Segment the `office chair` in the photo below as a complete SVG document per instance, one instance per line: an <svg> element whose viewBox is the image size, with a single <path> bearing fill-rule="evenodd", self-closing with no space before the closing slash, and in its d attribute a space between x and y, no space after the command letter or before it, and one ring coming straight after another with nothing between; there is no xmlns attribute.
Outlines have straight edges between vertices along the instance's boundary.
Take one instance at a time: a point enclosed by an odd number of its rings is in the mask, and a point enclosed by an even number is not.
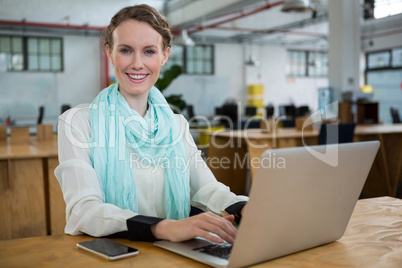
<svg viewBox="0 0 402 268"><path fill-rule="evenodd" d="M307 106L301 106L296 108L296 117L304 117L309 115L310 113L309 107Z"/></svg>
<svg viewBox="0 0 402 268"><path fill-rule="evenodd" d="M274 107L273 105L269 105L265 107L266 111L266 117L268 118L274 116Z"/></svg>
<svg viewBox="0 0 402 268"><path fill-rule="evenodd" d="M67 104L63 104L61 107L61 114L63 114L63 113L71 108L71 106Z"/></svg>
<svg viewBox="0 0 402 268"><path fill-rule="evenodd" d="M390 110L393 122L394 123L401 123L400 115L399 114L399 110L397 108L393 107L391 107Z"/></svg>
<svg viewBox="0 0 402 268"><path fill-rule="evenodd" d="M197 121L198 120L193 117L195 117L194 112L193 106L191 105L189 105L186 107L187 111L188 120L193 122L196 123Z"/></svg>
<svg viewBox="0 0 402 268"><path fill-rule="evenodd" d="M296 108L294 105L285 105L283 106L279 106L279 115L281 116L285 116L285 118L283 118L279 121L281 122L283 127L286 128L291 128L295 127Z"/></svg>
<svg viewBox="0 0 402 268"><path fill-rule="evenodd" d="M241 124L240 128L243 129L255 129L260 128L261 120L257 119L249 120L251 119L244 121L241 122Z"/></svg>
<svg viewBox="0 0 402 268"><path fill-rule="evenodd" d="M44 106L40 106L39 109L39 115L37 120L37 124L42 124L43 120L44 112Z"/></svg>
<svg viewBox="0 0 402 268"><path fill-rule="evenodd" d="M240 128L242 129L259 128L260 128L260 120L258 119L252 118L257 115L257 107L247 106L245 110L247 118L248 117L252 117L246 120L243 120L242 119Z"/></svg>
<svg viewBox="0 0 402 268"><path fill-rule="evenodd" d="M318 139L318 144L320 145L329 144L344 143L353 142L354 138L354 135L355 123L346 123L342 124L322 124L321 127Z"/></svg>
<svg viewBox="0 0 402 268"><path fill-rule="evenodd" d="M279 106L279 114L280 116L284 116L288 117L293 118L296 116L296 107L293 105L281 105L283 106Z"/></svg>
<svg viewBox="0 0 402 268"><path fill-rule="evenodd" d="M284 119L279 121L282 123L282 127L285 128L294 128L295 126L295 120L294 118L292 119Z"/></svg>

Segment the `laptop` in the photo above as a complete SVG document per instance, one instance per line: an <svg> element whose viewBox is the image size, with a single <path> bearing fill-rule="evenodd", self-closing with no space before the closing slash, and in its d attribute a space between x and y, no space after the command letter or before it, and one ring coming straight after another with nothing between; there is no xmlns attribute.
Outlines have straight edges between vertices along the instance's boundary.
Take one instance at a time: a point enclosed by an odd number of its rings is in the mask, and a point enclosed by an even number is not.
<svg viewBox="0 0 402 268"><path fill-rule="evenodd" d="M204 239L198 238L183 242L157 241L154 245L168 250L214 267L243 267L262 262L332 242L342 237L363 187L380 145L378 141L361 142L268 150L264 152L260 160L260 165L252 182L248 203L241 220L235 242L232 247L226 242L222 245L216 245ZM221 246L226 247L226 251L230 251L226 258L213 256L210 251L214 251Z"/></svg>

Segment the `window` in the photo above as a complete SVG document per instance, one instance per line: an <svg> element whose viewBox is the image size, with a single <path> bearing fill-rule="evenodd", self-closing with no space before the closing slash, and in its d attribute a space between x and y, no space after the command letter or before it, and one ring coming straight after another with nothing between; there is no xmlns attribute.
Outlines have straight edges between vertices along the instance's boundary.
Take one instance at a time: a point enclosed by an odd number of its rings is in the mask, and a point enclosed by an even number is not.
<svg viewBox="0 0 402 268"><path fill-rule="evenodd" d="M364 19L378 19L398 14L402 13L402 1L400 0L364 0L363 7L363 15Z"/></svg>
<svg viewBox="0 0 402 268"><path fill-rule="evenodd" d="M328 72L328 60L327 53L325 52L316 52L318 51L310 52L312 51L308 52L308 76L323 77L327 76Z"/></svg>
<svg viewBox="0 0 402 268"><path fill-rule="evenodd" d="M328 59L327 52L315 51L287 50L287 54L286 75L289 77L323 77L327 76L328 72Z"/></svg>
<svg viewBox="0 0 402 268"><path fill-rule="evenodd" d="M169 69L174 65L178 65L183 68L183 55L184 47L182 46L172 46L171 51L171 53L167 62L162 68L161 72L162 74L164 70L168 70Z"/></svg>
<svg viewBox="0 0 402 268"><path fill-rule="evenodd" d="M23 45L22 37L12 37L0 36L0 53L5 54L6 56L7 65L7 69L10 70L16 71L23 70L24 66L23 53Z"/></svg>
<svg viewBox="0 0 402 268"><path fill-rule="evenodd" d="M398 0L375 0L374 3L374 18L378 19L381 18L394 15L401 13L402 13L402 1Z"/></svg>
<svg viewBox="0 0 402 268"><path fill-rule="evenodd" d="M63 62L62 45L62 40L61 38L14 36L0 36L0 53L5 54L7 59L7 69L10 71L43 71L47 72L62 71Z"/></svg>
<svg viewBox="0 0 402 268"><path fill-rule="evenodd" d="M391 61L390 63L391 56L390 51L385 51L383 52L373 53L369 53L368 56L367 61L368 65L367 68L370 69L382 68L386 67L390 67Z"/></svg>
<svg viewBox="0 0 402 268"><path fill-rule="evenodd" d="M397 47L399 48L395 48L387 50L372 52L366 54L366 70L390 69L402 68L402 47Z"/></svg>
<svg viewBox="0 0 402 268"><path fill-rule="evenodd" d="M396 48L392 50L392 67L402 67L402 47L400 48Z"/></svg>
<svg viewBox="0 0 402 268"><path fill-rule="evenodd" d="M212 46L196 46L194 47L186 47L185 59L186 73L193 74L213 74L213 58L214 58Z"/></svg>
<svg viewBox="0 0 402 268"><path fill-rule="evenodd" d="M173 46L171 49L171 54L167 63L163 68L161 72L168 69L174 65L179 65L182 69L182 73L193 74L214 74L214 51L213 46L209 45L202 45L200 46L189 47L179 46Z"/></svg>
<svg viewBox="0 0 402 268"><path fill-rule="evenodd" d="M287 76L292 76L301 77L306 76L306 55L304 51L299 51L291 50L287 52Z"/></svg>
<svg viewBox="0 0 402 268"><path fill-rule="evenodd" d="M365 84L370 85L373 90L373 95L372 100L379 102L379 120L385 123L393 123L390 111L391 107L397 107L400 111L402 108L402 94L400 88L400 83L402 75L402 47L395 48L379 51L367 52L366 57Z"/></svg>

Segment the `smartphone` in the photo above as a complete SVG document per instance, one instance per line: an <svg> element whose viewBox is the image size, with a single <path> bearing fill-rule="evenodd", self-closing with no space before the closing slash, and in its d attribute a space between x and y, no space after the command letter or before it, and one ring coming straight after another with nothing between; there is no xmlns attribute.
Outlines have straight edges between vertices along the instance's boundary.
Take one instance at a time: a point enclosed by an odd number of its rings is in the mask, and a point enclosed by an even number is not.
<svg viewBox="0 0 402 268"><path fill-rule="evenodd" d="M106 259L111 261L120 259L131 256L137 255L140 250L130 247L124 245L109 239L102 238L98 239L77 243L77 247L86 250Z"/></svg>

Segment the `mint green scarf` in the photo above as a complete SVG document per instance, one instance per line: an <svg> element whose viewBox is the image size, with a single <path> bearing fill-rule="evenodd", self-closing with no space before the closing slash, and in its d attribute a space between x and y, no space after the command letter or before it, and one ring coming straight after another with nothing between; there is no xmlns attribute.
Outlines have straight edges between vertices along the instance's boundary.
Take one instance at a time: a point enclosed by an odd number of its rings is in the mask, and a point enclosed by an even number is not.
<svg viewBox="0 0 402 268"><path fill-rule="evenodd" d="M160 91L154 87L149 90L148 101L149 108L145 119L130 107L118 90L118 83L101 91L90 106L91 141L91 150L92 164L96 172L103 194L104 202L113 204L123 209L128 209L138 213L137 191L132 171L132 165L137 165L138 161L129 163L135 158L131 157L127 147L131 147L140 159L142 164L160 165L165 169L164 188L166 217L170 219L182 219L189 216L190 202L189 175L184 163L187 163L180 128L174 114ZM150 178L135 178L139 180L146 180Z"/></svg>

